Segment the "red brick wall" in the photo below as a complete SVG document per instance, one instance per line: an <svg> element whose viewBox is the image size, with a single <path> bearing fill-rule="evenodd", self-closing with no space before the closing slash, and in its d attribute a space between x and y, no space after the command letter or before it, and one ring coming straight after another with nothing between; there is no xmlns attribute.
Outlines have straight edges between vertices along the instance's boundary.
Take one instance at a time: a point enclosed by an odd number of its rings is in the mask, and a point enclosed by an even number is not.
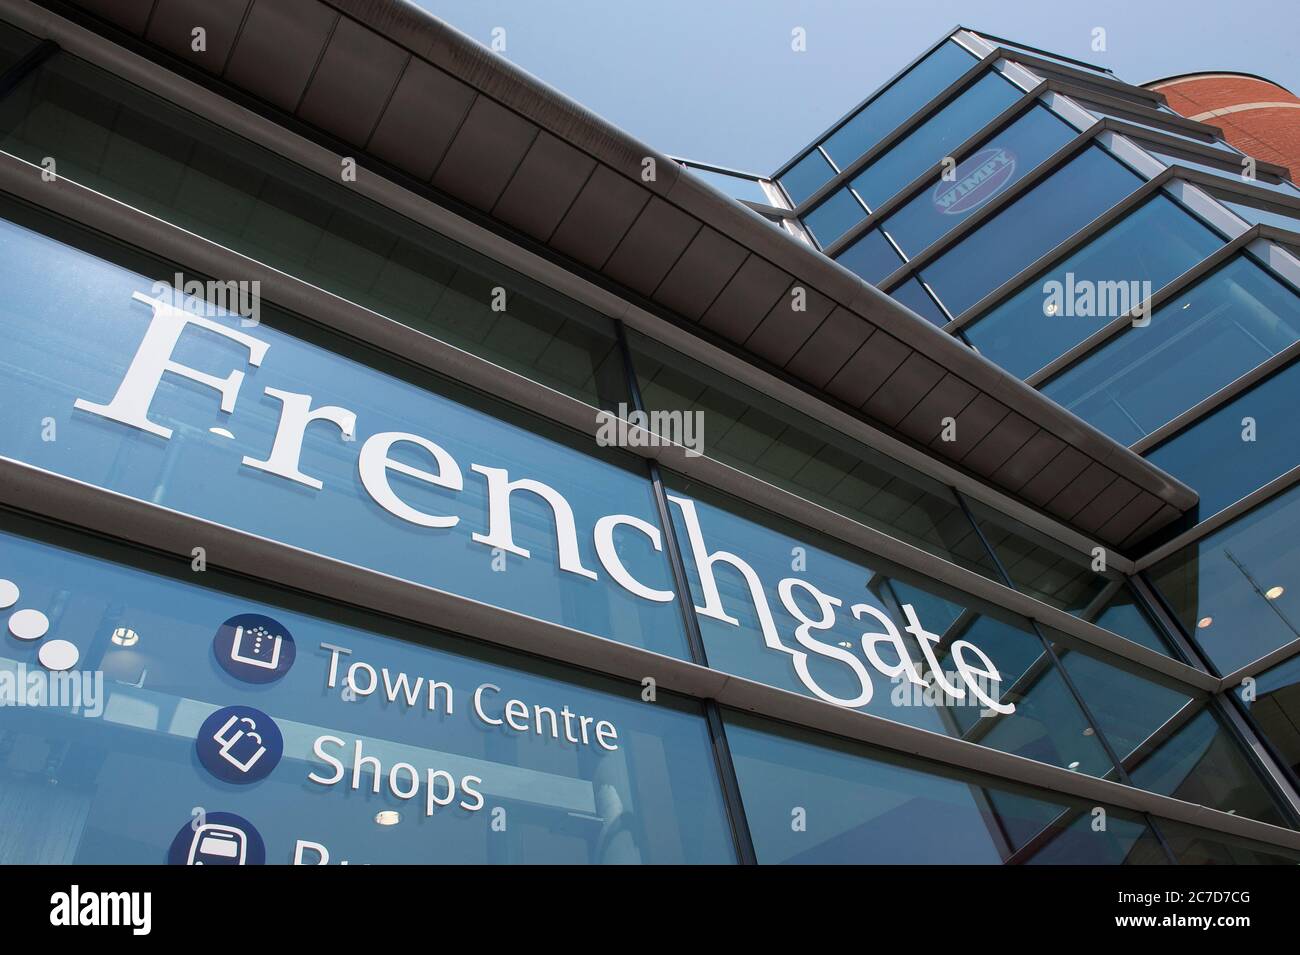
<svg viewBox="0 0 1300 955"><path fill-rule="evenodd" d="M1292 169L1292 178L1300 174L1300 98L1281 87L1259 78L1227 74L1203 74L1150 84L1149 88L1165 94L1170 108L1186 116L1220 128L1229 142L1249 155ZM1213 111L1244 107L1215 115ZM1287 104L1291 105L1257 106L1249 104Z"/></svg>

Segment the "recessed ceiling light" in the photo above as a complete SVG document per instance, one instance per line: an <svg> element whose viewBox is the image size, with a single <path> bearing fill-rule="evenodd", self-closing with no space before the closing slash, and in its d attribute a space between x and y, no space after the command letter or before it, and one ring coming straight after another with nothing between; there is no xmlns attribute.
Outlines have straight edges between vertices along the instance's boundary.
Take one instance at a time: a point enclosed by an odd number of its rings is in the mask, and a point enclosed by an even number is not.
<svg viewBox="0 0 1300 955"><path fill-rule="evenodd" d="M382 826L392 826L400 822L400 813L395 810L380 810L375 817L375 822Z"/></svg>
<svg viewBox="0 0 1300 955"><path fill-rule="evenodd" d="M111 637L113 643L120 646L129 647L136 645L139 640L139 634L131 628L119 628L115 629Z"/></svg>
<svg viewBox="0 0 1300 955"><path fill-rule="evenodd" d="M1265 593L1266 598L1270 600L1276 600L1284 594L1285 588L1281 586L1275 586L1268 589Z"/></svg>
<svg viewBox="0 0 1300 955"><path fill-rule="evenodd" d="M1213 618L1209 616L1206 616L1197 621L1197 628L1202 629L1209 628L1213 622Z"/></svg>
<svg viewBox="0 0 1300 955"><path fill-rule="evenodd" d="M1088 727L1083 730L1083 735L1086 737L1090 737L1095 734L1095 730L1091 727Z"/></svg>
<svg viewBox="0 0 1300 955"><path fill-rule="evenodd" d="M1069 764L1067 768L1071 770L1075 770L1079 768L1081 762L1077 761L1074 761Z"/></svg>

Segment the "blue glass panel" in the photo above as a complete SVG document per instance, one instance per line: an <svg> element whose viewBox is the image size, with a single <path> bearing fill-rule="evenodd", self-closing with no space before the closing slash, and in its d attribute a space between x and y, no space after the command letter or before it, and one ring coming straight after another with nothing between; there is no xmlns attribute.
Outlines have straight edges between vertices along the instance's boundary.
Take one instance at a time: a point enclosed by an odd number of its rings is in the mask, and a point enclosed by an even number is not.
<svg viewBox="0 0 1300 955"><path fill-rule="evenodd" d="M1147 454L1148 460L1195 489L1200 497L1198 514L1204 519L1300 464L1300 415L1296 415L1296 402L1300 389L1300 366L1292 364L1216 410ZM1254 422L1248 426L1244 423L1248 417Z"/></svg>
<svg viewBox="0 0 1300 955"><path fill-rule="evenodd" d="M941 160L1023 95L1023 91L995 72L988 72L931 117L874 160L853 181L853 185L870 209L878 207L927 169Z"/></svg>
<svg viewBox="0 0 1300 955"><path fill-rule="evenodd" d="M923 270L922 276L955 316L1093 220L1141 184L1142 180L1099 147L1091 146L973 232Z"/></svg>
<svg viewBox="0 0 1300 955"><path fill-rule="evenodd" d="M1046 848L1025 850L1040 862L1117 864L1126 861L1160 861L1150 855L1148 829L1133 813L1107 808L1108 826L1104 833L1089 832L1090 839L1074 838L1061 830L1088 807L1074 804L1068 798L974 775L954 772L930 763L729 712L725 714L728 740L759 863L805 864L997 864L1008 859L1040 833Z"/></svg>
<svg viewBox="0 0 1300 955"><path fill-rule="evenodd" d="M823 249L827 247L846 232L850 228L866 217L866 212L861 204L847 187L835 192L804 217L803 222Z"/></svg>
<svg viewBox="0 0 1300 955"><path fill-rule="evenodd" d="M903 260L878 228L870 230L836 257L836 261L869 283L877 284L903 264Z"/></svg>
<svg viewBox="0 0 1300 955"><path fill-rule="evenodd" d="M148 559L119 547L6 519L0 537L0 574L20 590L18 606L47 613L50 632L38 642L5 641L0 678L44 676L37 655L59 640L74 646L79 660L67 675L84 691L80 707L4 706L1 800L8 823L0 863L160 864L174 838L204 848L190 827L192 807L201 807L212 824L231 811L251 824L270 864L290 864L302 840L324 848L331 863L727 863L735 860L701 707L661 692L652 706L640 701L639 689L455 637L236 580L214 570L194 575L186 561ZM231 663L235 645L216 640L226 621L254 613L280 648L278 680L246 683L251 664ZM216 752L203 726L230 706L250 707L260 742L224 733L228 756ZM320 863L321 849L302 847L302 862ZM241 824L246 849L256 840Z"/></svg>
<svg viewBox="0 0 1300 955"><path fill-rule="evenodd" d="M62 51L46 61L0 101L0 148L35 164L57 156L59 175L322 289L591 404L612 408L627 400L619 350L611 323L603 316L365 196L350 184L309 170ZM494 308L496 289L507 290L508 309Z"/></svg>
<svg viewBox="0 0 1300 955"><path fill-rule="evenodd" d="M930 633L967 641L987 656L1000 677L986 694L1006 707L1001 698L1043 654L1043 644L1026 621L953 591L940 594L937 585L888 576L866 556L678 476L668 474L673 517L683 551L708 661L716 669L947 735L973 737L988 746L1098 776L1113 769L1097 739L1082 735L1088 722L1052 668L1015 700L1011 713L992 712L959 679L954 684L964 698L919 684L904 670L904 653L917 674L957 672L958 666L943 659L927 660L923 638L907 630L909 606L916 621ZM891 625L898 641L872 644L863 634L888 634ZM975 608L975 619L961 615L965 608Z"/></svg>
<svg viewBox="0 0 1300 955"><path fill-rule="evenodd" d="M1151 568L1148 574L1187 633L1193 638L1220 674L1227 674L1300 637L1300 567L1295 558L1295 542L1300 534L1300 489L1292 489L1247 513L1228 526L1180 550Z"/></svg>
<svg viewBox="0 0 1300 955"><path fill-rule="evenodd" d="M835 171L819 150L814 148L788 171L779 181L794 205L799 205L812 195L835 175Z"/></svg>
<svg viewBox="0 0 1300 955"><path fill-rule="evenodd" d="M1060 655L1062 665L1072 680L1079 695L1097 721L1097 728L1103 733L1113 749L1122 759L1135 750L1191 699L1187 694L1150 681L1081 653L1061 648Z"/></svg>
<svg viewBox="0 0 1300 955"><path fill-rule="evenodd" d="M947 324L949 320L917 278L909 278L889 293L891 297L937 326L941 327Z"/></svg>
<svg viewBox="0 0 1300 955"><path fill-rule="evenodd" d="M888 218L882 227L908 255L914 255L938 239L1034 169L1057 149L1076 135L1076 131L1047 108L1037 105L966 155L956 167L950 180L938 179Z"/></svg>
<svg viewBox="0 0 1300 955"><path fill-rule="evenodd" d="M1273 750L1293 774L1300 775L1300 656L1293 656L1287 660L1258 675L1250 693L1244 692L1245 687L1235 689L1238 698L1248 707L1256 725Z"/></svg>
<svg viewBox="0 0 1300 955"><path fill-rule="evenodd" d="M580 439L398 362L332 337L263 304L260 326L245 327L241 318L214 308L207 327L186 322L172 345L156 336L177 323L177 310L150 304L156 278L170 281L174 267L107 248L127 268L10 222L0 223L0 313L7 344L0 356L0 454L164 506L433 587L673 655L686 654L678 606L638 596L616 583L596 552L595 523L605 515L625 513L652 524L657 520L651 488L638 460L603 452L589 437ZM93 405L112 401L144 341L161 342L179 364L222 379L239 372L231 413L222 413L217 389L171 371L162 374L150 402L148 361L142 373L150 423L170 438L74 405L79 398ZM295 396L310 396L310 407L335 406L355 413L355 440L347 441L339 425L321 420L306 430L299 467L310 484L240 462L267 462L285 406ZM573 513L574 533L558 532L552 504L530 490L514 492L509 507L516 541L509 548L489 544L488 475L470 466L504 469L510 479L531 478L559 493ZM613 543L633 574L658 591L672 587L667 560L642 530L621 525ZM432 443L451 459L441 462L429 447L402 438L385 453L386 436L399 433ZM577 561L559 568L560 540L576 540ZM58 441L42 440L42 421L50 417L57 426ZM362 456L378 464L363 487ZM89 242L84 233L68 229L68 242ZM385 455L397 461L398 473L382 464ZM290 393L287 400L263 391L264 387ZM251 361L262 346L266 354L257 367ZM417 513L398 516L403 503Z"/></svg>
<svg viewBox="0 0 1300 955"><path fill-rule="evenodd" d="M1049 268L965 329L966 336L985 356L1020 378L1028 377L1118 317L1129 307L1124 300L1108 305L1098 299L1097 290L1116 287L1099 283L1138 282L1138 297L1148 284L1154 292L1213 252L1224 240L1165 196L1157 195L1061 262ZM1050 282L1058 283L1066 307L1054 307L1046 285Z"/></svg>
<svg viewBox="0 0 1300 955"><path fill-rule="evenodd" d="M1130 328L1044 386L1043 393L1121 443L1130 444L1164 424L1300 338L1300 299L1252 260L1240 256L1156 310L1147 326Z"/></svg>
<svg viewBox="0 0 1300 955"><path fill-rule="evenodd" d="M838 130L825 140L823 147L840 168L844 168L882 140L888 134L956 80L976 63L975 57L953 41L947 41L891 85L876 96Z"/></svg>
<svg viewBox="0 0 1300 955"><path fill-rule="evenodd" d="M1129 773L1136 787L1186 801L1280 826L1290 826L1289 821L1236 740L1208 706L1176 732Z"/></svg>
<svg viewBox="0 0 1300 955"><path fill-rule="evenodd" d="M1136 600L1130 587L1126 583L1096 618L1094 622L1099 626L1148 648L1167 655L1173 655L1166 637Z"/></svg>
<svg viewBox="0 0 1300 955"><path fill-rule="evenodd" d="M1229 201L1217 195L1218 201L1252 224L1264 224L1271 225L1294 232L1300 232L1300 211L1290 215L1243 203Z"/></svg>

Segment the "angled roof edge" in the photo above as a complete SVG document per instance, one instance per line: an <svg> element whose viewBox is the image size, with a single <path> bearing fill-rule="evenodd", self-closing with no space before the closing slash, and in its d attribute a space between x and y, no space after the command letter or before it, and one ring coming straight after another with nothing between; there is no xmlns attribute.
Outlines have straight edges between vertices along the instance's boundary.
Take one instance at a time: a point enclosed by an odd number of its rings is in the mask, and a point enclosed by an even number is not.
<svg viewBox="0 0 1300 955"><path fill-rule="evenodd" d="M1075 447L1182 511L1194 506L1199 498L1193 490L1072 414L1020 380L914 314L837 263L770 226L765 219L691 175L683 175L678 164L428 12L404 0L326 0L331 5L523 115L639 183L644 158L656 159L657 180L643 185L763 257L924 352L945 367L1026 414Z"/></svg>
<svg viewBox="0 0 1300 955"><path fill-rule="evenodd" d="M416 137L440 119L451 124L437 130L449 142L415 178L510 225L497 201L511 193L516 208L546 205L575 162L594 168L585 181L567 184L572 197L539 229L522 228L557 252L677 316L729 337L761 362L778 365L833 402L844 403L831 387L785 365L795 350L813 342L832 359L853 353L875 372L881 350L900 356L866 397L848 402L869 420L946 462L1113 547L1135 543L1196 505L1196 493L845 269L652 149L421 8L400 0L316 0L317 8L335 18L338 26L309 36L290 20L275 21L284 34L268 37L266 22L245 34L244 27L260 6L281 7L275 0L230 5L224 13L225 49L210 63L199 63L189 50L189 34L158 14L170 0L138 0L156 15L131 26L119 7L108 13L103 0L72 0L123 25L169 55L186 59L274 105L265 88L270 67L237 82L226 74L246 43L255 51L293 48L300 62L311 62L295 112L298 118L364 150L385 123ZM421 60L451 88L472 94L459 119L446 120L427 96L396 95ZM604 215L619 200L632 210L624 223L597 222L609 250L585 258L571 249L591 237L571 227L568 250L556 239L579 204ZM976 433L975 447L956 448L939 441L938 414L956 414L962 434ZM668 251L677 256L652 279L636 250ZM786 300L793 285L803 286L818 307L794 316ZM622 277L610 268L625 239L633 251L621 258ZM858 384L860 369L851 359L839 374ZM655 159L655 180L642 180L643 160ZM766 351L750 340L760 324L766 336ZM210 36L222 13L209 11ZM502 143L514 150L507 163L500 158ZM855 353L836 351L846 337ZM804 361L820 374L826 363Z"/></svg>

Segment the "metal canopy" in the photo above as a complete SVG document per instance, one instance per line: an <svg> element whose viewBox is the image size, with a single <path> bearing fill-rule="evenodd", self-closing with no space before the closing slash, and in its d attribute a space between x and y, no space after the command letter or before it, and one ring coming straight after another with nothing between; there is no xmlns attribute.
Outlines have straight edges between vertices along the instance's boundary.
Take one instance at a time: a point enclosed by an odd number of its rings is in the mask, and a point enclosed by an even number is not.
<svg viewBox="0 0 1300 955"><path fill-rule="evenodd" d="M391 0L78 0L78 5L287 113L481 211L646 298L860 412L869 420L1111 546L1123 548L1169 523L1196 504L1196 493L831 261L684 171L676 162L639 142L421 9ZM191 50L193 27L207 30L207 52ZM957 441L941 441L942 418L955 418ZM793 286L806 289L806 309L794 311ZM654 158L655 179L642 179L645 159Z"/></svg>

